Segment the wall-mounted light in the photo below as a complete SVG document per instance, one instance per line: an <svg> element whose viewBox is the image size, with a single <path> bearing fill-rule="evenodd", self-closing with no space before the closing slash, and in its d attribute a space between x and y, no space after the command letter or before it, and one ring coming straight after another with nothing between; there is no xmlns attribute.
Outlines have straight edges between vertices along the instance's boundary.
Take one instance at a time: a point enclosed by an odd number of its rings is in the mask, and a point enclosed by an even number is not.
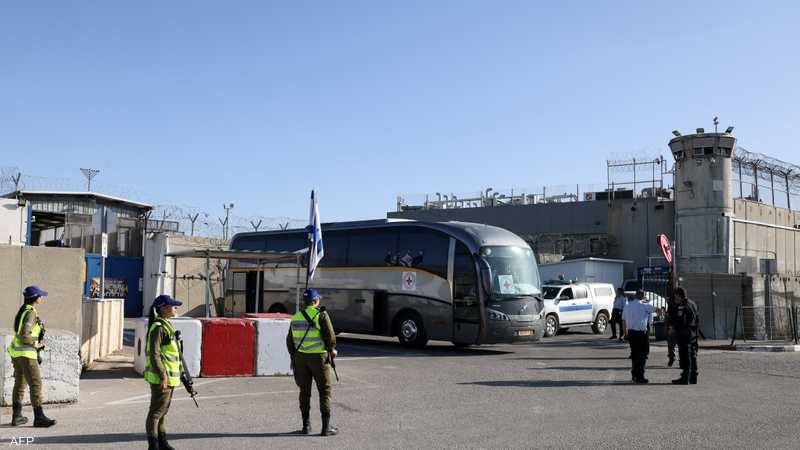
<svg viewBox="0 0 800 450"><path fill-rule="evenodd" d="M675 137L680 137L682 136L680 132L677 130L673 130L672 133Z"/></svg>
<svg viewBox="0 0 800 450"><path fill-rule="evenodd" d="M734 127L732 126L730 126L726 128L725 133L730 134L734 129Z"/></svg>

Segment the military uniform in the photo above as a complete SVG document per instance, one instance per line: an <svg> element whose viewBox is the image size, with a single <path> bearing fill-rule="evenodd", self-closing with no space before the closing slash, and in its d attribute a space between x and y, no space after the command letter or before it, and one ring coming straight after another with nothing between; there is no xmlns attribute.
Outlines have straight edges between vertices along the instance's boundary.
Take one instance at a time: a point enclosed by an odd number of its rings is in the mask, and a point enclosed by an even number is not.
<svg viewBox="0 0 800 450"><path fill-rule="evenodd" d="M170 406L175 387L181 385L182 362L175 329L169 320L161 317L155 317L148 330L146 349L146 360L144 378L150 384L151 399L146 421L146 432L151 449L174 450L167 441L166 433L165 418ZM167 296L159 296L154 303L163 306L179 306L181 303ZM164 379L169 387L165 389L160 386ZM167 300L158 300L163 297Z"/></svg>
<svg viewBox="0 0 800 450"><path fill-rule="evenodd" d="M322 424L321 435L336 434L337 428L330 426L332 386L330 359L336 346L335 333L328 314L313 306L306 306L303 310L312 322L307 321L301 312L295 313L292 317L290 329L286 339L287 349L291 356L295 382L300 389L299 402L303 423L302 433L306 434L310 433L310 402L312 381L315 382L319 393Z"/></svg>
<svg viewBox="0 0 800 450"><path fill-rule="evenodd" d="M680 378L672 381L676 384L696 384L698 375L697 359L698 341L698 309L696 303L687 298L679 303L675 303L669 312L669 321L673 330L674 338L678 348L680 361L680 365L682 372Z"/></svg>
<svg viewBox="0 0 800 450"><path fill-rule="evenodd" d="M667 302L667 311L664 322L665 329L667 330L666 336L667 344L668 362L668 366L672 367L674 363L675 356L676 340L674 331L672 328L671 318L670 317L671 311L675 306L674 300L670 299Z"/></svg>
<svg viewBox="0 0 800 450"><path fill-rule="evenodd" d="M24 294L26 301L20 308L15 316L14 325L15 335L8 349L13 364L15 381L13 389L12 402L12 425L17 426L27 423L28 419L22 415L22 404L26 388L29 387L30 401L34 411L34 427L48 427L53 425L57 422L45 416L42 407L43 400L42 389L42 382L38 358L38 352L44 347L39 341L43 327L34 304L39 297L48 296L46 292L34 286L25 288Z"/></svg>

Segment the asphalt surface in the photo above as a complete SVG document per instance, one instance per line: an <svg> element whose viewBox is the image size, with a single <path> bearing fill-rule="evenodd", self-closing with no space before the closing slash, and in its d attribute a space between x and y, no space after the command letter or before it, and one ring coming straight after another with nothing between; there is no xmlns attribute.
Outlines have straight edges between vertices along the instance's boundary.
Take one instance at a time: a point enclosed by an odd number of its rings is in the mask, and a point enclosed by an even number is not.
<svg viewBox="0 0 800 450"><path fill-rule="evenodd" d="M797 419L800 412L800 353L750 353L700 350L700 385L674 387L669 381L679 375L679 369L666 367L666 348L653 346L647 372L650 385L631 385L626 346L579 329L532 345L501 345L459 349L441 342L422 350L408 350L387 339L340 336L339 382L334 391L333 417L342 434L333 437L303 436L294 433L300 426L296 387L291 378L197 379L200 410L180 391L166 419L172 443L177 449L336 448L714 448L798 448ZM1 445L12 444L12 437L34 437L28 448L146 448L143 429L150 393L144 381L125 365L112 365L88 372L82 382L79 404L48 408L48 413L60 423L49 430L28 427L0 427ZM312 419L315 432L320 427L316 394L312 399ZM10 410L3 408L2 424L9 423Z"/></svg>

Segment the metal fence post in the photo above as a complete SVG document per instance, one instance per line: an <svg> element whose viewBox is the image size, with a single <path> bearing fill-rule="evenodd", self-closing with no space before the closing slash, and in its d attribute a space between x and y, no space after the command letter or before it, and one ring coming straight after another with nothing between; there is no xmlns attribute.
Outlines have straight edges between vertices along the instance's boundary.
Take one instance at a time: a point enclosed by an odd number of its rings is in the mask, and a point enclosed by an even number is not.
<svg viewBox="0 0 800 450"><path fill-rule="evenodd" d="M738 305L736 308L732 335L731 342L730 346L734 345L734 344L736 337L736 333L739 316L740 308Z"/></svg>

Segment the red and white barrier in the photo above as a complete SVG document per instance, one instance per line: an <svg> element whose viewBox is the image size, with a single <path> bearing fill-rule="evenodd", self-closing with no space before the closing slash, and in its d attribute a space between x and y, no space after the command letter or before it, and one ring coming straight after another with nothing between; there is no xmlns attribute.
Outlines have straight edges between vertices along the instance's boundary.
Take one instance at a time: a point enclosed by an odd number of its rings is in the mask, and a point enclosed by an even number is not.
<svg viewBox="0 0 800 450"><path fill-rule="evenodd" d="M174 317L171 321L176 331L180 331L184 346L184 357L188 371L192 377L200 376L202 337L202 326L199 320L189 317ZM145 368L146 348L147 318L135 319L134 364L134 369L138 374L143 374Z"/></svg>
<svg viewBox="0 0 800 450"><path fill-rule="evenodd" d="M256 367L255 372L256 376L270 376L291 375L290 357L286 347L286 338L289 331L291 321L288 315L283 315L287 318L257 318L251 319L255 322L257 334L256 343Z"/></svg>
<svg viewBox="0 0 800 450"><path fill-rule="evenodd" d="M254 321L250 319L224 318L199 319L202 324L202 350L200 376L208 377L253 376L255 372L255 345L256 331Z"/></svg>

